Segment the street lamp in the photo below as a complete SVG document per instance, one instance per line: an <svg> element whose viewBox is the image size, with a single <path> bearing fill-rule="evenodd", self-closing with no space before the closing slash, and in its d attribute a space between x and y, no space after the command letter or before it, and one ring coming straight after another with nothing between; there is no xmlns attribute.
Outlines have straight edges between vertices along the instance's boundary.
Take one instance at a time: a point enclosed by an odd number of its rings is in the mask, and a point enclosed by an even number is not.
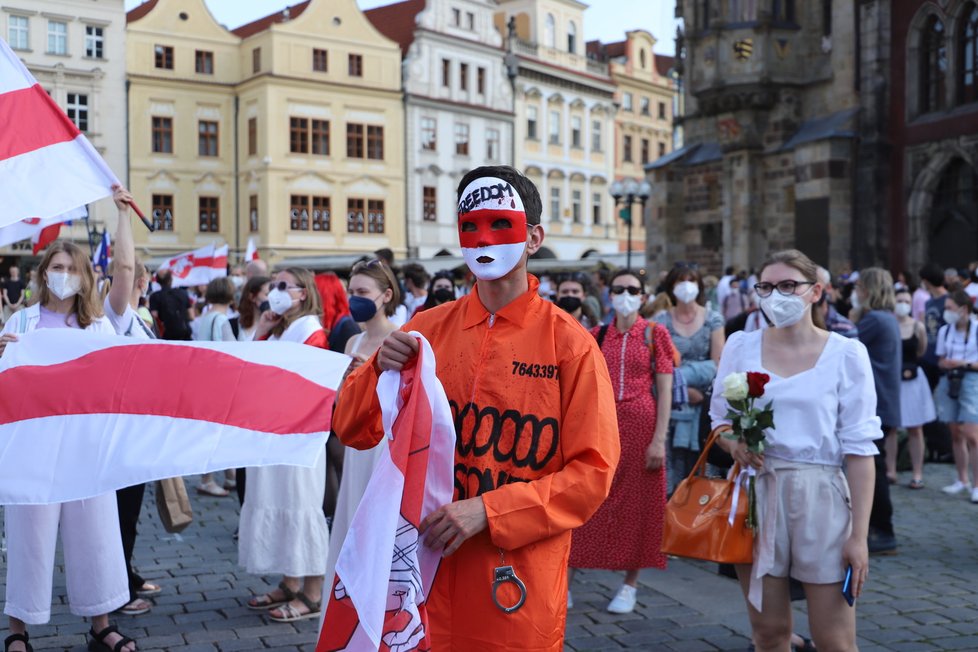
<svg viewBox="0 0 978 652"><path fill-rule="evenodd" d="M646 202L651 195L651 184L646 180L638 181L634 179L628 178L623 181L617 180L610 185L609 191L615 202L615 206L622 202L623 206L619 212L619 216L627 226L627 247L626 268L631 269L632 233L632 206L637 200L641 205L642 211L640 215L644 215Z"/></svg>

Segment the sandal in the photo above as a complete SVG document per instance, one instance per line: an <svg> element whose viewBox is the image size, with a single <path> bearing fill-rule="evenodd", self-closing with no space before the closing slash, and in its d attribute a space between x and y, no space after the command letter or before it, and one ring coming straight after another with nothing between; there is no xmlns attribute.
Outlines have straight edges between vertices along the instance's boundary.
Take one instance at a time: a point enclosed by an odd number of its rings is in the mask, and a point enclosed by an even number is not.
<svg viewBox="0 0 978 652"><path fill-rule="evenodd" d="M207 495L215 497L225 497L229 495L229 492L218 485L213 480L204 484L198 486L196 490L198 494Z"/></svg>
<svg viewBox="0 0 978 652"><path fill-rule="evenodd" d="M916 490L923 489L925 486L923 479L917 480L919 479L912 479L908 485L909 488Z"/></svg>
<svg viewBox="0 0 978 652"><path fill-rule="evenodd" d="M250 609L262 611L275 608L288 603L296 598L296 593L291 590L283 581L279 583L277 588L282 591L285 598L281 600L276 600L271 597L271 592L253 597L249 599L246 606Z"/></svg>
<svg viewBox="0 0 978 652"><path fill-rule="evenodd" d="M816 652L816 648L812 640L801 636L803 643L801 646L792 646L792 650L795 652Z"/></svg>
<svg viewBox="0 0 978 652"><path fill-rule="evenodd" d="M161 587L150 582L146 581L136 592L137 596L145 598L159 595L162 591Z"/></svg>
<svg viewBox="0 0 978 652"><path fill-rule="evenodd" d="M97 634L94 629L90 629L89 635L91 639L88 644L88 648L90 652L121 652L124 647L131 643L136 643L133 639L122 635L115 626L109 625ZM104 642L106 637L112 633L118 634L123 637L113 647L109 647L107 643Z"/></svg>
<svg viewBox="0 0 978 652"><path fill-rule="evenodd" d="M313 601L306 596L301 590L295 594L295 598L304 604L310 611L303 614L296 608L291 605L291 601L282 605L278 609L282 614L282 616L276 616L269 614L269 618L276 622L289 623L307 619L316 618L320 615L322 600L317 601Z"/></svg>
<svg viewBox="0 0 978 652"><path fill-rule="evenodd" d="M124 615L133 616L143 615L151 610L152 604L145 599L137 597L137 598L116 610L116 612Z"/></svg>
<svg viewBox="0 0 978 652"><path fill-rule="evenodd" d="M33 649L29 642L29 635L26 631L24 634L13 634L7 637L4 642L5 652L9 652L11 644L15 642L23 642L25 646L26 652L33 652Z"/></svg>

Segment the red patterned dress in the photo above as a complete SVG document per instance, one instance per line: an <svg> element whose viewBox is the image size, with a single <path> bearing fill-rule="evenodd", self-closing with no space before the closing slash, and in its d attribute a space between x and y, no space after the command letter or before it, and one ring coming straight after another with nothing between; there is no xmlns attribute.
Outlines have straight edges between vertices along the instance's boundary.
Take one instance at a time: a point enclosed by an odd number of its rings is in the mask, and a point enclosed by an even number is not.
<svg viewBox="0 0 978 652"><path fill-rule="evenodd" d="M673 367L671 338L666 328L658 324L652 324L639 317L629 331L621 334L613 324L608 327L601 348L608 366L615 395L621 448L621 457L608 498L587 523L573 531L569 566L575 568L595 568L615 570L628 570L644 568L666 568L666 556L660 551L666 499L666 482L665 467L649 472L645 467L645 452L653 436L656 420L656 401L650 393L653 381L650 353L646 343L646 330L651 324L656 373L672 373ZM599 328L590 331L597 337Z"/></svg>

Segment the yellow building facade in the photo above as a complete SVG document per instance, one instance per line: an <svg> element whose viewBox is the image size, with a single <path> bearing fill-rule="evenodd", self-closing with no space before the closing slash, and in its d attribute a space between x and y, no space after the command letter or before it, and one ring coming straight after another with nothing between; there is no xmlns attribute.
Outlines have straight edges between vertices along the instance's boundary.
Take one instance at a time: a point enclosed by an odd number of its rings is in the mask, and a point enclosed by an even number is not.
<svg viewBox="0 0 978 652"><path fill-rule="evenodd" d="M376 32L352 0L309 0L229 32L213 19L202 0L152 0L129 12L127 48L130 116L130 179L138 200L152 207L159 231L137 235L146 254L159 257L212 243L228 242L233 250L243 251L249 237L256 237L262 257L275 261L368 254L382 246L405 252L403 118L399 46Z"/></svg>

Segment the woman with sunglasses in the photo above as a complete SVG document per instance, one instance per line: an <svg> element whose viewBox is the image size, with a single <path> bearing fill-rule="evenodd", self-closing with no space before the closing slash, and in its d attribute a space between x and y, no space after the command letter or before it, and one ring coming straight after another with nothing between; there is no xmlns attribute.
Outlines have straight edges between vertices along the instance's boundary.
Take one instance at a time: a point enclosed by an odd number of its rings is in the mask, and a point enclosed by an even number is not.
<svg viewBox="0 0 978 652"><path fill-rule="evenodd" d="M706 297L698 265L679 263L665 277L664 288L673 305L655 321L666 327L681 357L680 371L688 387L689 403L678 407L672 411L667 450L668 487L669 493L692 469L700 452L700 428L702 409L713 383L724 342L724 321L722 315L706 306Z"/></svg>
<svg viewBox="0 0 978 652"><path fill-rule="evenodd" d="M285 577L273 591L249 599L247 606L255 610L269 610L269 617L276 622L289 622L318 617L321 611L323 578L329 545L329 533L323 510L326 472L325 450L313 468L280 465L247 469L247 489L240 517L239 538L239 562L249 573L261 575L281 574ZM322 305L312 274L305 269L288 268L275 274L268 295L269 309L260 316L255 340L284 341L302 344L327 349L327 336L321 325ZM280 406L270 405L266 409L277 410Z"/></svg>
<svg viewBox="0 0 978 652"><path fill-rule="evenodd" d="M859 598L868 574L868 530L874 483L875 440L882 438L872 367L864 344L825 330L819 313L812 310L823 292L814 262L797 250L774 253L762 267L756 289L761 309L774 327L733 334L723 350L710 408L714 428L729 431L728 402L723 396L724 380L731 373L762 372L771 376L759 404L773 403L775 428L766 430L765 453L751 454L744 443L721 436L716 442L743 467L756 469L756 501L759 524L754 541L754 562L736 567L747 603L756 649L760 652L789 650L792 627L789 576L802 582L808 604L809 625L817 650L856 650L856 618L841 589L850 566L852 596Z"/></svg>

